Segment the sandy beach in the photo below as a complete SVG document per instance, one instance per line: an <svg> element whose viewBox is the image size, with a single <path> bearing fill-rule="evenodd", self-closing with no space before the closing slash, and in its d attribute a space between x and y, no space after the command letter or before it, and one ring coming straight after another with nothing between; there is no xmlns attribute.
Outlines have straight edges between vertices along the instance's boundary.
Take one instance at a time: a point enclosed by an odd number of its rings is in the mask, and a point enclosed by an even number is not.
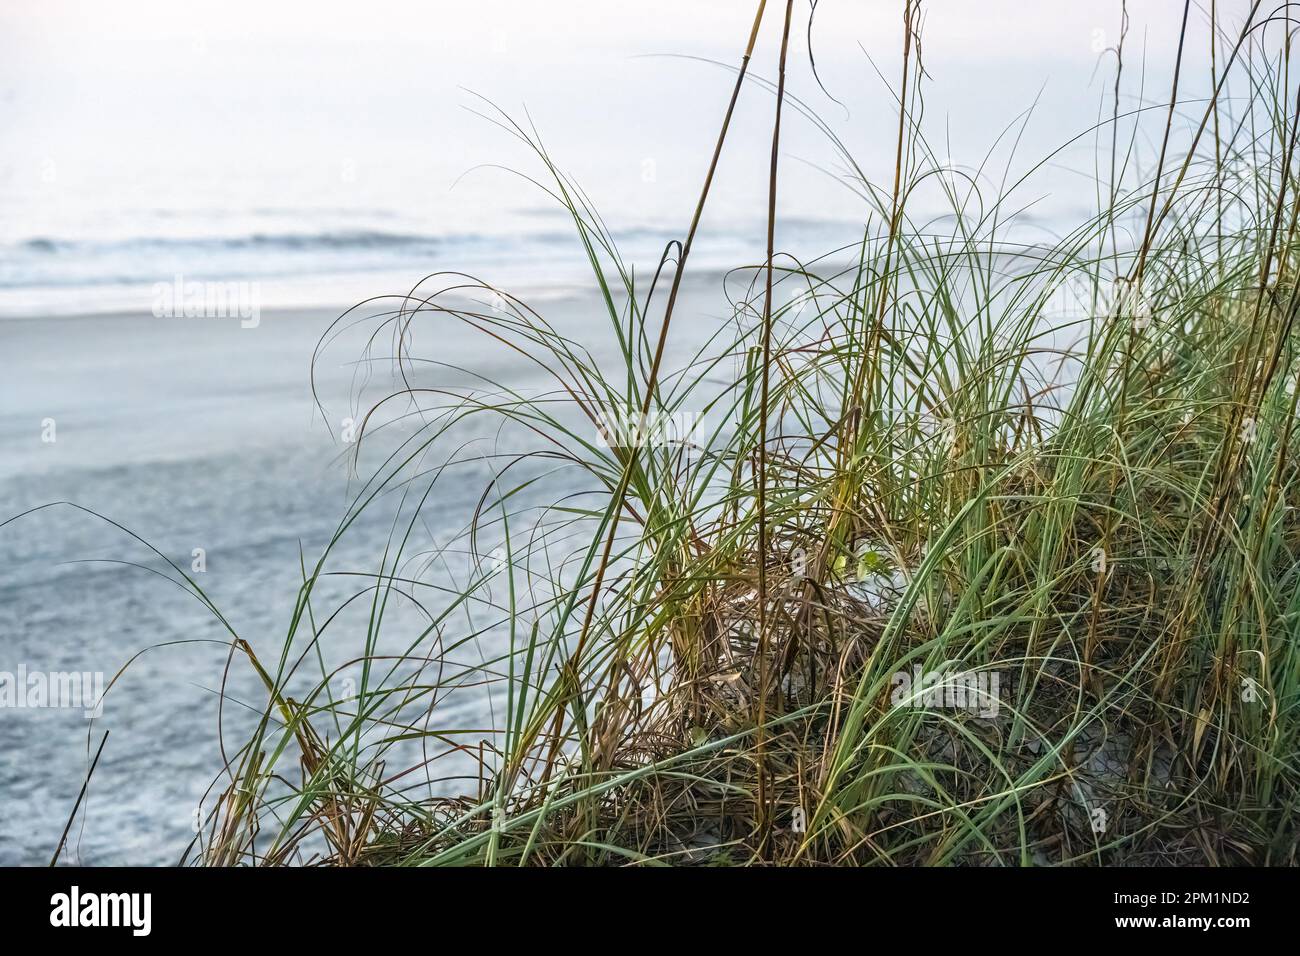
<svg viewBox="0 0 1300 956"><path fill-rule="evenodd" d="M55 502L69 502L121 524L189 573L201 548L206 570L192 575L241 636L273 657L284 636L300 579L300 550L309 563L321 552L368 475L347 465L344 425L397 386L393 365L386 358L360 365L373 320L335 341L317 362L315 387L330 416L328 423L312 397L312 351L344 307L266 310L255 328L230 318L163 318L137 313L0 320L0 333L18 362L6 377L0 429L0 508L6 517ZM86 801L86 824L68 837L75 857L87 863L175 863L192 835L194 812L220 763L218 697L231 636L209 610L162 577L131 564L164 567L145 544L86 512L60 504L0 528L0 625L7 657L49 669L104 672L106 682L137 653L147 650L109 691L93 734L112 732ZM86 775L89 723L78 710L12 710L0 729L0 863L46 863ZM486 388L492 380L521 390L548 387L536 368L459 323L427 315L420 342L436 342L431 355L481 375L418 367L408 372L419 385ZM548 319L598 355L613 352L613 336L595 295L548 290L528 298ZM491 477L486 467L442 487L423 518L429 540L455 538ZM667 362L682 364L725 313L714 274L684 284L692 321L681 322ZM378 567L391 526L391 508L369 509L335 550L338 566L366 572ZM223 727L228 743L241 741L252 712L237 703L261 692L251 671L237 668L230 673ZM351 593L353 585L339 580L334 597ZM54 421L54 441L43 441L48 419ZM386 304L354 313L358 318L393 306ZM468 696L447 706L475 707Z"/></svg>

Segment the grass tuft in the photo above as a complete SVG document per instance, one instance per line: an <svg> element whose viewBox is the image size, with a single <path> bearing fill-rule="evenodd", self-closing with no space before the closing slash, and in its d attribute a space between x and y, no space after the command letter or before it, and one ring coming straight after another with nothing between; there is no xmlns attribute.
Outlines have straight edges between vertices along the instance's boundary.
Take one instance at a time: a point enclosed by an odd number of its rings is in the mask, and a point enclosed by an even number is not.
<svg viewBox="0 0 1300 956"><path fill-rule="evenodd" d="M1300 791L1300 477L1297 473L1297 108L1290 83L1287 9L1228 27L1215 21L1215 96L1183 101L1177 78L1159 110L1122 111L1118 75L1111 119L1090 132L1099 145L1097 213L1054 242L1024 242L1013 198L1050 157L1022 177L942 166L924 137L919 5L908 0L893 182L877 189L845 152L848 183L867 205L861 242L806 264L776 254L725 279L735 311L679 369L662 365L707 186L684 242L670 246L648 284L628 267L589 198L552 161L535 133L485 104L482 111L534 150L546 188L569 215L603 305L614 363L596 357L520 300L467 276L432 276L409 294L340 321L372 324L371 343L391 342L403 384L365 418L359 449L383 448L338 535L365 509L395 503L389 550L352 603L369 605L357 634L317 594L329 553L308 567L279 660L263 661L241 640L236 653L261 676L268 696L254 734L231 758L194 856L205 864L469 865L784 864L1296 864ZM455 326L485 337L550 380L542 390L487 381L453 389L417 353L422 334ZM485 461L491 470L461 537L437 544L424 531L433 500ZM775 106L799 116L833 133L777 81ZM736 96L759 84L746 74L764 10L761 4L736 81ZM339 694L339 647L361 678ZM664 434L663 422L706 422L691 435ZM419 608L420 626L395 618L397 605ZM776 197L779 126L774 129L771 198ZM492 726L466 723L488 701ZM724 149L733 96L709 167ZM1140 146L1160 157L1141 175ZM1159 115L1158 149L1143 123ZM940 201L945 215L912 216Z"/></svg>

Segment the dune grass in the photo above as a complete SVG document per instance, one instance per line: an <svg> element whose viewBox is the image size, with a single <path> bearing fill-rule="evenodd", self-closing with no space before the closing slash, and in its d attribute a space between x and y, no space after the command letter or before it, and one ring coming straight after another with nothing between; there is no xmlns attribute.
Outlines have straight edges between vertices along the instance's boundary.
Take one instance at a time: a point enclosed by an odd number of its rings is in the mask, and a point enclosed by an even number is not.
<svg viewBox="0 0 1300 956"><path fill-rule="evenodd" d="M908 0L893 181L874 186L846 152L840 156L865 213L861 242L808 264L778 254L727 276L735 314L685 366L662 368L700 212L648 281L624 262L592 202L552 161L533 130L484 105L485 114L536 150L541 184L572 217L623 362L602 363L522 301L468 276L436 275L392 302L369 302L339 321L371 324L406 380L365 418L357 451L396 432L337 532L342 537L362 510L398 500L389 551L352 600L369 606L364 632L344 631L317 596L329 552L304 571L283 652L272 662L237 640L231 654L260 673L268 696L254 736L231 757L192 857L205 864L582 865L673 864L1296 864L1300 781L1300 483L1294 449L1297 414L1297 118L1285 8L1216 27L1215 97L1184 102L1175 79L1163 103L1129 110L1117 90L1106 120L1082 135L1098 145L1097 214L1051 244L1018 239L1013 193L1037 171L946 167L924 137L918 6ZM553 389L443 388L414 351L419 327L466 326L551 376ZM457 436L484 423L522 444L500 451L463 539L434 545L420 518L474 450ZM825 125L776 81L746 75L760 22L789 36L791 7L777 4L757 14L734 94L774 96L770 224L779 184L780 117ZM494 726L474 726L446 703L452 693L492 698ZM427 572L456 553L473 557L454 588ZM397 602L419 607L425 626L388 634ZM361 669L343 695L324 648ZM702 422L691 435L667 433L665 420ZM912 218L922 198L946 213ZM729 108L712 159L725 149Z"/></svg>

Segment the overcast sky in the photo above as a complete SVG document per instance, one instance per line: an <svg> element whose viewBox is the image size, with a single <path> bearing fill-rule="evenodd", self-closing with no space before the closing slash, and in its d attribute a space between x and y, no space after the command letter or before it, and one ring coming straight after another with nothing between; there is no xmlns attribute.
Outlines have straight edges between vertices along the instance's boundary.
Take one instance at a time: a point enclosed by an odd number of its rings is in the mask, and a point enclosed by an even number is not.
<svg viewBox="0 0 1300 956"><path fill-rule="evenodd" d="M442 231L464 231L537 203L536 193L500 174L477 172L451 187L477 164L498 163L537 173L520 146L467 110L479 92L521 118L525 107L560 164L585 184L605 211L628 221L681 221L688 215L731 83L727 71L682 56L737 63L754 12L753 0L658 0L654 3L512 0L457 2L219 0L90 2L7 0L0 8L0 207L8 211L0 239L78 228L79 215L103 199L178 207L257 203L271 195L288 204L400 209ZM1118 40L1120 2L932 1L923 4L928 123L931 135L948 133L956 161L975 162L1007 125L1039 98L1038 112L1020 147L1026 160L1036 158L1094 121L1114 64L1098 50ZM888 178L894 107L885 83L897 84L902 0L820 0L811 39L820 75L840 107L818 89L807 67L808 0L798 0L789 87L829 120L874 177ZM772 101L757 88L743 99L712 214L742 216L762 196ZM784 213L831 217L844 211L826 174L834 154L806 125L792 119L785 133ZM1145 68L1151 99L1165 98L1182 5L1174 0L1131 0L1130 44L1133 85ZM1208 46L1205 12L1194 6L1186 82L1190 90L1205 78ZM783 5L770 2L753 72L772 77ZM1221 15L1235 23L1249 4L1224 0ZM57 195L41 174L58 168Z"/></svg>

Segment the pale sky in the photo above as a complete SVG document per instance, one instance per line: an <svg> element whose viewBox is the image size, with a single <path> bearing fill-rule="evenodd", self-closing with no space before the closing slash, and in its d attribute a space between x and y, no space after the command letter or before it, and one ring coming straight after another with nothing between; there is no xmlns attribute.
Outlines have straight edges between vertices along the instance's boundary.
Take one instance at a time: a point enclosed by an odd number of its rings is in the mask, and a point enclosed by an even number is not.
<svg viewBox="0 0 1300 956"><path fill-rule="evenodd" d="M605 211L626 222L683 221L688 215L730 87L725 71L667 53L737 63L756 5L750 0L661 0L648 4L588 0L448 2L230 0L6 1L0 15L0 241L77 229L109 229L117 208L154 204L182 210L266 202L402 210L441 232L463 231L538 204L536 193L506 176L476 173L453 185L478 164L499 163L536 173L520 146L467 111L475 90L522 118L525 107L559 163L585 185ZM1118 39L1120 3L933 0L922 5L930 135L948 128L956 161L974 163L1007 125L1040 97L1040 106L1020 148L1028 162L1093 122L1108 89L1113 61L1096 51ZM829 120L873 176L888 178L895 104L871 63L897 84L902 0L821 0L812 36L819 73L848 114L818 89L807 66L807 0L798 0L788 88ZM743 217L763 195L772 97L756 88L743 97L711 213ZM834 154L806 125L792 118L785 129L782 209L787 215L834 216L843 210L840 190L823 175ZM1136 85L1144 50L1150 99L1165 98L1182 5L1173 0L1131 0L1130 72ZM1205 13L1194 7L1185 84L1203 87L1208 39ZM752 73L772 78L783 5L770 2ZM1220 15L1236 23L1249 4L1224 0ZM647 159L656 167L652 189L643 181Z"/></svg>

